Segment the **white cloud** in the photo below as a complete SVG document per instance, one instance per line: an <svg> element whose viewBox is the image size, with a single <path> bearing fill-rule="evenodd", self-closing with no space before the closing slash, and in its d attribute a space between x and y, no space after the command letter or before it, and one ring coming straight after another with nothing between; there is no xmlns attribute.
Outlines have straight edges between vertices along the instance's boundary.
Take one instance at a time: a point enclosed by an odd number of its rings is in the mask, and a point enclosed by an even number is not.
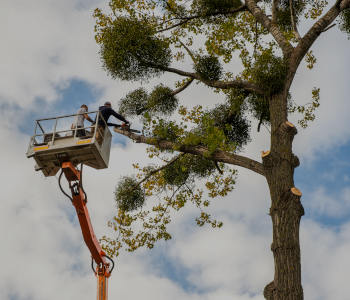
<svg viewBox="0 0 350 300"><path fill-rule="evenodd" d="M185 267L191 271L187 279L191 284L204 291L221 290L227 290L233 293L243 294L247 292L260 295L264 286L272 276L271 263L271 257L270 252L265 250L269 247L270 232L266 231L262 234L254 234L246 224L240 220L232 221L226 220L224 228L218 231L210 229L200 229L186 235L184 230L175 236L185 236L174 243L176 245L170 250L172 256L176 261L180 261Z"/></svg>
<svg viewBox="0 0 350 300"><path fill-rule="evenodd" d="M80 79L92 83L98 87L112 85L112 81L107 77L100 64L98 53L98 47L95 42L93 29L94 23L92 15L94 7L107 5L104 1L53 1L39 0L27 2L6 0L2 2L0 17L4 24L0 29L0 33L3 40L3 45L0 50L2 61L0 91L0 101L15 103L23 107L29 108L38 97L48 101L54 101L58 98L57 89L66 87L71 79Z"/></svg>
<svg viewBox="0 0 350 300"><path fill-rule="evenodd" d="M350 200L350 187L345 187L338 191L331 190L327 190L323 187L320 187L315 190L309 195L307 205L310 211L311 216L317 216L337 218L345 217L349 216Z"/></svg>
<svg viewBox="0 0 350 300"><path fill-rule="evenodd" d="M303 277L305 292L305 298L312 300L315 299L321 300L330 299L343 300L347 299L350 292L350 288L347 281L349 274L349 261L348 256L350 245L349 235L350 231L350 223L346 223L337 231L331 230L309 220L302 221L301 234Z"/></svg>

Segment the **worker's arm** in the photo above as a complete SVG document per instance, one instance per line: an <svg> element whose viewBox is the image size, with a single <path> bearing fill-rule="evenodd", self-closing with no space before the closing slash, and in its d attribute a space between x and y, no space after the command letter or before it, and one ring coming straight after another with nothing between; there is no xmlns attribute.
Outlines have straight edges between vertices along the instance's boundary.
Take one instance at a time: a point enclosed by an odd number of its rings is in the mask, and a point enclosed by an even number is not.
<svg viewBox="0 0 350 300"><path fill-rule="evenodd" d="M88 114L84 114L84 118L90 122L93 123L94 121L90 118Z"/></svg>
<svg viewBox="0 0 350 300"><path fill-rule="evenodd" d="M111 111L111 114L118 119L126 123L129 123L129 121L128 121L121 115L116 112L111 108L110 107Z"/></svg>
<svg viewBox="0 0 350 300"><path fill-rule="evenodd" d="M111 126L120 127L120 125L115 123L107 122L107 124L106 122L107 126Z"/></svg>

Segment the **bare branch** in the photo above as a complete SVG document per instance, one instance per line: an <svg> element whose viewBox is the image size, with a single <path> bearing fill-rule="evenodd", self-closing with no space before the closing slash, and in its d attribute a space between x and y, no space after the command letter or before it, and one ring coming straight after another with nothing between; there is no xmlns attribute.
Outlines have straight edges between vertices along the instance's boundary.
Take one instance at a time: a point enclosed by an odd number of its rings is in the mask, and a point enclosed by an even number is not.
<svg viewBox="0 0 350 300"><path fill-rule="evenodd" d="M326 32L327 31L337 25L335 24L333 24L327 27L327 28L322 31L322 32Z"/></svg>
<svg viewBox="0 0 350 300"><path fill-rule="evenodd" d="M158 33L159 33L167 31L180 26L184 24L189 22L190 20L188 19L186 19L178 23L172 25L166 28L158 30L158 31L155 32Z"/></svg>
<svg viewBox="0 0 350 300"><path fill-rule="evenodd" d="M253 57L256 58L257 49L258 43L258 23L259 22L255 21L255 39L254 46Z"/></svg>
<svg viewBox="0 0 350 300"><path fill-rule="evenodd" d="M128 131L123 130L119 128L115 127L114 131L127 137L131 139L137 143L141 143L155 146L163 150L172 150L184 153L189 153L194 155L198 155L214 161L221 162L242 167L248 169L257 173L265 177L265 173L262 164L250 158L238 155L220 150L216 150L212 155L206 147L202 146L182 145L178 145L173 142L164 140L157 140L153 138L147 137L143 135L138 135Z"/></svg>
<svg viewBox="0 0 350 300"><path fill-rule="evenodd" d="M195 79L191 78L181 87L180 87L172 92L171 95L174 96L177 94L178 94L187 88L194 80Z"/></svg>
<svg viewBox="0 0 350 300"><path fill-rule="evenodd" d="M286 89L288 90L293 80L297 69L300 63L315 41L328 26L333 22L343 9L347 8L346 4L350 6L350 0L337 0L337 1L328 11L328 12L317 21L313 25L300 41L294 50L291 56L289 64L289 71L287 77L286 85Z"/></svg>
<svg viewBox="0 0 350 300"><path fill-rule="evenodd" d="M215 166L220 174L223 174L223 172L220 168L217 161L213 162L215 163Z"/></svg>
<svg viewBox="0 0 350 300"><path fill-rule="evenodd" d="M177 74L186 77L192 78L202 82L208 86L210 87L222 89L239 88L246 90L247 92L251 92L263 95L265 94L265 91L261 88L255 84L247 81L238 80L228 81L223 81L207 80L201 77L198 73L188 72L178 69L170 67L166 67L159 65L149 63L152 67L168 72Z"/></svg>
<svg viewBox="0 0 350 300"><path fill-rule="evenodd" d="M257 5L255 0L245 0L246 4L249 10L259 23L260 23L270 32L281 48L285 57L289 57L291 52L293 51L293 47L292 46L285 38L275 23L271 22L271 21L263 12Z"/></svg>
<svg viewBox="0 0 350 300"><path fill-rule="evenodd" d="M185 49L191 58L194 63L196 64L196 59L193 53L192 52L183 42L179 41L180 43Z"/></svg>
<svg viewBox="0 0 350 300"><path fill-rule="evenodd" d="M278 5L280 1L281 0L273 0L272 7L272 22L276 24L277 20L277 17Z"/></svg>
<svg viewBox="0 0 350 300"><path fill-rule="evenodd" d="M291 15L291 21L293 30L295 35L298 40L301 40L301 37L298 31L296 21L296 17L294 8L293 4L293 0L289 0L290 11Z"/></svg>
<svg viewBox="0 0 350 300"><path fill-rule="evenodd" d="M231 8L224 11L218 11L210 13L207 13L203 15L197 15L186 17L181 18L183 19L190 19L208 17L222 15L231 15L235 14L239 12L245 11L247 10L247 6L245 5L241 5L240 7L236 8Z"/></svg>
<svg viewBox="0 0 350 300"><path fill-rule="evenodd" d="M206 80L202 78L197 79L204 83L208 86L215 88L223 89L238 88L243 89L248 92L251 92L256 93L261 95L265 95L266 94L265 90L264 90L255 84L250 82L240 80L226 81L228 82L222 81L214 81Z"/></svg>
<svg viewBox="0 0 350 300"><path fill-rule="evenodd" d="M215 16L222 15L231 15L247 10L247 9L246 5L239 6L241 7L229 9L225 11L219 11L211 13L207 13L202 15L196 15L190 16L176 17L169 20L168 21L168 22L176 20L177 20L181 21L168 27L160 30L155 33L157 33L164 32L180 26L187 23L192 20L197 19Z"/></svg>

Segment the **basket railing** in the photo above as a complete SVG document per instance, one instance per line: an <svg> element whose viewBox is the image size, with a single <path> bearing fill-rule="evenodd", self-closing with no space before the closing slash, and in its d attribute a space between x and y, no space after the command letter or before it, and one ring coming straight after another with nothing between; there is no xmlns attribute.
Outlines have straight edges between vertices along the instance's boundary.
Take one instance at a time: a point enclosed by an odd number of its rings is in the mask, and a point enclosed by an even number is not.
<svg viewBox="0 0 350 300"><path fill-rule="evenodd" d="M55 117L38 119L35 121L35 125L34 134L31 139L31 145L43 144L47 144L49 142L54 143L56 139L60 138L67 138L69 137L78 138L77 134L80 130L84 130L85 133L88 133L88 136L79 136L79 138L92 137L90 138L95 139L98 132L100 136L103 136L103 132L100 127L98 123L104 122L105 128L109 128L108 127L105 121L102 117L100 111L93 111L85 113L64 115ZM76 122L77 116L86 114L89 115L91 119L95 119L94 123L88 126L81 127L77 127ZM60 121L66 119L71 119L71 122L65 122L64 126L68 127L63 129L58 129L59 120ZM43 124L45 122L51 122L52 127L47 130ZM62 134L66 134L63 137ZM38 142L40 138L41 142Z"/></svg>

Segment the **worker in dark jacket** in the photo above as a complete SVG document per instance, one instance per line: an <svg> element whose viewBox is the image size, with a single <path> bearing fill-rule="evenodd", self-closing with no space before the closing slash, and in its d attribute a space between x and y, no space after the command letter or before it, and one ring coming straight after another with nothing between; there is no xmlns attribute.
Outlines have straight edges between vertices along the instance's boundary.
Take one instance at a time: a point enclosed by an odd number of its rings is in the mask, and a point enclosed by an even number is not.
<svg viewBox="0 0 350 300"><path fill-rule="evenodd" d="M113 110L112 107L111 103L108 101L104 103L104 105L99 107L100 115L97 128L96 136L96 140L97 140L99 144L102 144L103 140L105 125L106 123L107 125L108 126L115 126L118 124L110 123L108 121L109 117L113 115L116 118L122 121L126 124L129 124L129 121L124 118L124 117Z"/></svg>
<svg viewBox="0 0 350 300"><path fill-rule="evenodd" d="M100 115L103 119L103 120L101 119L99 120L98 125L105 127L105 121L108 126L114 126L117 124L112 123L108 123L108 120L111 115L127 124L129 124L129 120L128 122L124 117L113 110L112 107L111 103L108 101L104 103L104 105L99 107Z"/></svg>

